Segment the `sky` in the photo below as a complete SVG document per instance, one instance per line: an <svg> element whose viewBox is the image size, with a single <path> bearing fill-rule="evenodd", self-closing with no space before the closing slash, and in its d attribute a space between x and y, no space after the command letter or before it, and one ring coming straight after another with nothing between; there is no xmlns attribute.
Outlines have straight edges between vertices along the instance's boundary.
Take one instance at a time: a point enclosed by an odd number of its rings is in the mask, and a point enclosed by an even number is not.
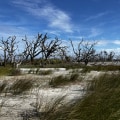
<svg viewBox="0 0 120 120"><path fill-rule="evenodd" d="M69 42L69 39L73 40L76 44L78 42L83 38L84 40L91 41L98 41L97 48L101 50L107 49L108 50L120 51L120 0L0 0L0 40L2 37L5 38L11 36L16 35L18 39L22 39L26 35L30 37L34 37L39 33L43 33L43 34L47 33L51 37L57 36L58 38L67 42Z"/></svg>

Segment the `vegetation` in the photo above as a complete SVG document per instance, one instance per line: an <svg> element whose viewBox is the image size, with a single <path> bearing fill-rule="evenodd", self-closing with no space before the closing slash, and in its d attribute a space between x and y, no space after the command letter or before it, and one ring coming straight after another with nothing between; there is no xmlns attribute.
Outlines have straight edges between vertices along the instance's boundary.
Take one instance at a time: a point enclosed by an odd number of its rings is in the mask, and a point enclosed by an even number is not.
<svg viewBox="0 0 120 120"><path fill-rule="evenodd" d="M89 72L93 70L94 71L107 71L105 72L110 71L120 71L120 66L110 65L95 65L97 66L93 65L94 66L84 66L82 67L82 71L80 71L84 73L85 72Z"/></svg>
<svg viewBox="0 0 120 120"><path fill-rule="evenodd" d="M64 107L64 112L60 111L59 111L57 116L55 116L53 120L59 120L59 119L58 115L59 117L60 115L63 120L67 119L70 120L119 120L120 118L120 82L120 74L105 74L97 78L96 78L89 84L87 89L88 91L85 96L81 99L77 101L76 102L76 103L70 106L66 107Z"/></svg>
<svg viewBox="0 0 120 120"><path fill-rule="evenodd" d="M10 67L0 67L0 76L9 75L11 70Z"/></svg>
<svg viewBox="0 0 120 120"><path fill-rule="evenodd" d="M15 80L11 85L9 82L4 81L0 83L0 93L11 93L12 95L16 95L21 94L29 90L33 87L33 83L32 80L26 79L19 79Z"/></svg>
<svg viewBox="0 0 120 120"><path fill-rule="evenodd" d="M79 78L79 74L75 73L76 74L72 74L69 76L63 76L61 75L53 78L49 81L49 85L52 87L56 87L68 84L74 82L78 80L81 81L77 78Z"/></svg>
<svg viewBox="0 0 120 120"><path fill-rule="evenodd" d="M48 75L52 74L52 70L38 70L37 69L36 74L41 75Z"/></svg>
<svg viewBox="0 0 120 120"><path fill-rule="evenodd" d="M21 73L20 69L11 68L9 75L14 76L21 75Z"/></svg>
<svg viewBox="0 0 120 120"><path fill-rule="evenodd" d="M16 95L24 93L24 92L29 90L33 87L33 83L32 80L26 79L19 79L17 80L11 85L10 90L14 96L15 95Z"/></svg>
<svg viewBox="0 0 120 120"><path fill-rule="evenodd" d="M63 46L62 41L56 37L50 40L47 34L43 35L38 33L37 37L32 40L28 40L27 36L22 40L24 48L20 52L16 36L11 36L4 40L3 37L0 43L0 54L1 52L0 59L0 76L7 75L13 75L11 76L22 75L18 66L31 68L29 73L33 73L39 75L49 75L53 72L50 70L40 70L41 67L48 68L59 68L74 69L70 75L64 75L66 76L61 75L53 78L49 81L49 85L54 88L77 82L82 80L82 77L80 77L79 72L84 73L92 71L92 70L97 71L105 71L106 73L98 78L94 78L94 80L90 81L86 89L86 93L83 98L78 100L74 103L67 104L66 106L63 106L63 102L66 97L61 97L53 100L45 104L41 103L41 99L36 98L35 108L36 112L36 117L42 120L49 120L47 119L56 120L119 120L120 118L120 73L118 74L116 73L120 71L119 58L119 54L115 55L113 51L110 52L104 51L97 52L95 48L96 42L89 42L82 39L76 46L71 39L70 41L72 49L68 50L69 46ZM11 83L4 81L0 81L0 94L1 99L4 97L2 93L9 93L12 95L20 95L33 88L33 80L30 78L24 79L18 79L11 81ZM0 104L0 111L4 102L4 98ZM106 65L107 61L113 63L113 65ZM72 56L70 55L68 51L72 51ZM111 71L111 74L107 74L107 71ZM90 61L93 65L88 66ZM117 71L113 75L112 71ZM100 62L100 65L94 64ZM37 68L37 70L33 70L32 68ZM25 118L26 120L30 118ZM19 51L20 53L16 52Z"/></svg>
<svg viewBox="0 0 120 120"><path fill-rule="evenodd" d="M71 45L72 49L69 49L69 46L63 46L64 42L57 37L56 37L53 39L48 39L50 38L47 33L45 34L40 34L38 33L36 37L34 39L30 40L29 40L26 35L25 38L21 41L24 47L23 48L19 53L16 51L19 51L19 44L18 46L19 41L18 41L16 36L11 36L4 40L3 38L1 39L0 46L1 47L0 52L1 52L0 59L0 65L3 65L5 68L8 64L10 65L17 68L22 64L27 63L27 61L29 61L29 65L36 65L36 64L42 67L45 67L47 63L48 64L53 64L53 62L56 64L56 60L61 61L62 64L64 62L69 63L74 61L79 63L83 61L86 66L89 62L96 62L100 61L105 62L110 61L108 62L115 60L113 59L119 60L119 55L116 56L114 52L113 51L109 52L105 51L102 51L98 53L95 49L97 42L91 41L90 42L86 41L83 39L76 45L75 46L72 40L69 41ZM68 52L68 51L72 51L72 57ZM50 63L49 59L54 59L52 60L54 61ZM38 60L36 63L36 59Z"/></svg>

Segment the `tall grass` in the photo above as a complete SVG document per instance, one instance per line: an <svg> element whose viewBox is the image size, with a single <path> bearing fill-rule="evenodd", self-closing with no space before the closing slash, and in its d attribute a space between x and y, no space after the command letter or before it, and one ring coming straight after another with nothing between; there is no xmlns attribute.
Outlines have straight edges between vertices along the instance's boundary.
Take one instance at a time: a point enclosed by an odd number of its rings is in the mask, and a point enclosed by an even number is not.
<svg viewBox="0 0 120 120"><path fill-rule="evenodd" d="M6 91L7 84L8 83L4 81L0 83L0 93L2 93Z"/></svg>
<svg viewBox="0 0 120 120"><path fill-rule="evenodd" d="M11 85L10 90L12 93L12 94L16 95L21 94L29 90L33 87L33 81L30 79L19 79L17 80Z"/></svg>
<svg viewBox="0 0 120 120"><path fill-rule="evenodd" d="M104 75L103 75L98 78L93 80L91 84L91 85L88 86L88 91L90 91L88 95L86 95L85 99L84 97L82 101L78 101L76 104L76 106L74 106L72 111L69 117L73 119L86 120L116 120L120 119L120 74L112 74L110 75L106 74Z"/></svg>
<svg viewBox="0 0 120 120"><path fill-rule="evenodd" d="M49 85L52 87L56 87L64 85L77 81L79 77L79 74L77 73L73 74L69 75L71 76L63 76L61 75L53 78L49 81ZM79 79L79 81L80 81L80 80Z"/></svg>
<svg viewBox="0 0 120 120"><path fill-rule="evenodd" d="M62 107L63 109L65 105L64 102L66 96L58 96L53 98L49 98L48 100L48 98L45 94L45 96L42 94L37 95L39 94L37 94L36 98L36 102L34 106L33 104L34 109L30 111L31 110L27 110L27 111L22 113L21 116L22 116L24 120L30 120L28 119L33 120L35 119L40 120L56 120L53 118L59 117L60 119L60 116L58 116L58 111L62 110Z"/></svg>
<svg viewBox="0 0 120 120"><path fill-rule="evenodd" d="M12 95L16 95L21 94L25 92L30 90L33 86L33 82L32 79L16 79L12 84L8 82L4 81L0 83L0 94L5 93L6 96L6 93L11 93Z"/></svg>
<svg viewBox="0 0 120 120"><path fill-rule="evenodd" d="M59 117L57 116L61 116L62 120L119 120L120 118L120 74L103 74L105 75L101 75L99 78L95 78L92 82L88 84L88 88L87 89L88 91L85 96L81 99L76 101L76 103L64 108L63 110L58 112L58 115L54 116L54 119L50 119L53 120L59 120Z"/></svg>

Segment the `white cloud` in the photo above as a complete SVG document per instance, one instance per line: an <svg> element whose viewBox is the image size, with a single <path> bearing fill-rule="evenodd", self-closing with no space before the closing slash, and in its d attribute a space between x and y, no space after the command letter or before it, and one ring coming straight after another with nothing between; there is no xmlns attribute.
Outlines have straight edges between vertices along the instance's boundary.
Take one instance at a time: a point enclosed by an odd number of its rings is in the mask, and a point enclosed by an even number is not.
<svg viewBox="0 0 120 120"><path fill-rule="evenodd" d="M22 1L14 0L13 2L14 4L19 6L23 8L28 12L33 15L39 18L44 18L47 22L48 20L48 26L52 28L56 28L59 29L63 31L72 33L73 31L73 26L71 22L71 19L69 15L63 11L57 8L52 5L51 5L43 0L37 0L36 2L36 0L32 2L29 0Z"/></svg>
<svg viewBox="0 0 120 120"><path fill-rule="evenodd" d="M10 37L8 36L14 36L12 35L19 36L23 36L29 32L25 32L28 31L29 31L29 30L23 27L19 27L10 25L0 25L0 29L1 27L2 31L0 31L0 36L6 38Z"/></svg>
<svg viewBox="0 0 120 120"><path fill-rule="evenodd" d="M98 41L97 46L105 46L109 44L109 41L107 40L96 40Z"/></svg>
<svg viewBox="0 0 120 120"><path fill-rule="evenodd" d="M104 17L103 16L108 14L108 12L101 12L103 13L99 13L95 15L89 17L84 20L87 21L88 21L100 18L100 17Z"/></svg>
<svg viewBox="0 0 120 120"><path fill-rule="evenodd" d="M120 45L120 40L116 40L112 42L115 43L113 44Z"/></svg>
<svg viewBox="0 0 120 120"><path fill-rule="evenodd" d="M88 35L88 38L95 37L103 33L102 32L100 29L95 28L91 28L90 33L90 35Z"/></svg>

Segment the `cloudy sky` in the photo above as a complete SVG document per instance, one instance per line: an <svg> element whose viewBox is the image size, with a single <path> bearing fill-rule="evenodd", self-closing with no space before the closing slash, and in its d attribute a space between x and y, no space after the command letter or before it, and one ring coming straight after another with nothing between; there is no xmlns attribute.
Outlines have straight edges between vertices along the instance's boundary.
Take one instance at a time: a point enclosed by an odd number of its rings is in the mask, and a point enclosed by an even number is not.
<svg viewBox="0 0 120 120"><path fill-rule="evenodd" d="M31 36L35 36L38 32L41 33L47 33L51 36L59 36L57 37L64 40L68 40L70 39L74 41L78 41L82 38L91 41L91 40L98 41L98 48L101 49L119 50L120 48L120 0L0 0L0 37L7 37L12 35L16 35L19 39L19 37L23 37L26 35Z"/></svg>

